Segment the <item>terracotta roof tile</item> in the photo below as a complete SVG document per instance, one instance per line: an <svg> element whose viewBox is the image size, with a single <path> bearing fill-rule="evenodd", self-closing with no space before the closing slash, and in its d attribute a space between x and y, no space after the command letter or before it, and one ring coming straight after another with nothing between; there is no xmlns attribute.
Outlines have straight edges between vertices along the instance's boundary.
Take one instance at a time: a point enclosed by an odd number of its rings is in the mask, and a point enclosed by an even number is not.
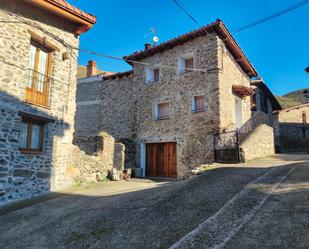
<svg viewBox="0 0 309 249"><path fill-rule="evenodd" d="M141 60L145 58L153 55L160 52L170 49L201 36L205 35L205 31L208 33L216 32L220 38L224 41L228 49L237 62L246 73L250 77L257 77L258 73L245 55L236 41L227 29L223 22L218 18L216 21L200 28L185 34L181 35L177 37L145 50L135 52L130 55L123 57L125 59L130 63L129 59L130 60Z"/></svg>
<svg viewBox="0 0 309 249"><path fill-rule="evenodd" d="M72 13L85 19L93 24L97 23L96 22L96 18L95 16L85 12L69 3L65 0L43 0L49 2L58 6Z"/></svg>

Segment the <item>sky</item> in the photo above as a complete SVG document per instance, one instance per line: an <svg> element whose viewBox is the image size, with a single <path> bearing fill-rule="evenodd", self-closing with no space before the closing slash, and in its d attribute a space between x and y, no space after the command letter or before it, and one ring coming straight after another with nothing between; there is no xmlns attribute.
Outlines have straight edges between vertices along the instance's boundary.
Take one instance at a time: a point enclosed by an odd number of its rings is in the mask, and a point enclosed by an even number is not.
<svg viewBox="0 0 309 249"><path fill-rule="evenodd" d="M159 43L175 37L212 22L220 18L232 33L236 29L300 2L300 0L240 0L236 1L220 0L215 1L205 0L178 0L198 21L200 25L196 24L187 16L170 0L154 0L150 1L140 0L67 0L72 4L98 17L97 24L89 31L81 36L80 48L86 49L119 57L130 54L135 51L143 49L144 44L152 41L153 35L150 31L152 27L156 30L156 34L160 39ZM275 95L281 95L294 90L305 88L309 88L309 74L304 72L304 68L309 66L309 4L308 4L277 18L244 31L233 35L236 40L258 72ZM99 68L106 71L118 72L129 70L130 66L125 62L100 57L80 52L79 61L80 65L86 65L88 60L96 60Z"/></svg>

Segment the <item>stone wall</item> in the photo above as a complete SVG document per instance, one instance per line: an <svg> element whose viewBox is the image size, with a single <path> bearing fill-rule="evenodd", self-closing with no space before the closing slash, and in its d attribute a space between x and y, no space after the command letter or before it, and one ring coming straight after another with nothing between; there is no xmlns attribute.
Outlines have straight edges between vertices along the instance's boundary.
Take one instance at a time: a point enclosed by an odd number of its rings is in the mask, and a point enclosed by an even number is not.
<svg viewBox="0 0 309 249"><path fill-rule="evenodd" d="M270 126L266 124L262 124L258 126L257 126L253 131L247 134L247 136L241 138L240 141L240 147L245 161L253 160L253 159L265 157L270 156L275 154L274 139L273 127Z"/></svg>
<svg viewBox="0 0 309 249"><path fill-rule="evenodd" d="M2 0L0 4L0 19L14 22L12 23L1 23L0 28L0 138L0 205L9 201L22 199L38 195L64 187L74 182L78 169L86 176L92 178L96 174L93 169L84 171L81 166L76 166L73 159L80 158L87 161L91 161L90 166L99 158L89 157L76 146L72 144L74 130L74 126L77 62L73 59L63 60L62 54L68 51L65 46L52 38L43 31L35 27L37 25L75 47L79 47L79 37L74 35L75 25L58 16L53 15L22 1L12 0ZM52 59L50 99L50 108L45 108L25 103L25 90L28 83L28 65L31 36L30 31L41 37L45 37L45 41L57 48L52 54ZM19 148L19 139L21 127L21 120L20 111L48 118L54 122L45 123L44 130L44 144L43 153L31 154L25 154ZM16 23L18 19L32 24ZM111 159L105 168L110 167L113 163Z"/></svg>
<svg viewBox="0 0 309 249"><path fill-rule="evenodd" d="M250 87L250 79L238 64L230 53L226 48L222 40L218 38L218 46L217 50L218 64L220 69L219 72L219 102L218 102L220 113L220 129L230 128L228 129L233 130L236 128L235 111L235 95L232 91L232 85L239 85L243 86ZM247 97L242 98L242 111L243 123L246 123L250 119L251 115L251 101L249 96L245 96Z"/></svg>
<svg viewBox="0 0 309 249"><path fill-rule="evenodd" d="M93 182L98 181L106 177L110 171L114 168L120 171L122 171L124 167L124 145L119 143L115 143L115 139L111 136L103 132L102 131L99 135L91 137L90 136L84 137L79 137L74 139L75 146L73 148L71 152L72 157L71 158L70 166L65 172L72 175L72 180L71 184L75 182Z"/></svg>
<svg viewBox="0 0 309 249"><path fill-rule="evenodd" d="M135 167L136 146L134 141L136 134L135 128L136 114L136 94L133 85L133 79L131 75L120 79L104 79L94 76L96 77L86 78L78 81L77 96L76 95L77 107L75 121L75 136L94 136L100 132L104 132L112 136L116 141L125 145L126 154L125 155L125 163L127 167Z"/></svg>
<svg viewBox="0 0 309 249"><path fill-rule="evenodd" d="M274 126L275 140L276 151L280 153L283 152L309 152L309 127L308 123L309 119L309 104L302 105L280 111L275 114L274 122ZM306 122L303 122L303 112L306 116Z"/></svg>
<svg viewBox="0 0 309 249"><path fill-rule="evenodd" d="M142 65L135 65L133 79L137 94L137 117L136 121L137 137L136 141L137 145L137 163L140 164L140 144L145 143L168 142L177 142L177 168L178 178L183 178L189 175L192 168L199 165L213 160L213 137L212 133L219 125L219 101L217 49L217 38L215 34L211 34L205 37L199 37L194 40L144 59L143 62L154 64L160 64L174 66L176 69L160 68L160 80L151 84L146 83L146 78L145 67ZM195 68L204 69L205 72L190 71L184 74L180 74L176 71L178 59L187 55L193 56ZM170 119L155 121L155 109L157 104L164 101L170 101ZM192 113L192 97L198 95L203 95L205 99L206 112Z"/></svg>

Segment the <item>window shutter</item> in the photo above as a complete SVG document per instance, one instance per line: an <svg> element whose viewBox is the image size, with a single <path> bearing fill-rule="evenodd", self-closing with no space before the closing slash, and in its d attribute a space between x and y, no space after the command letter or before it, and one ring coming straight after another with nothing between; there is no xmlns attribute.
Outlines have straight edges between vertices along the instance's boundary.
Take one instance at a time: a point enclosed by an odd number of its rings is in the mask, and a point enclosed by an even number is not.
<svg viewBox="0 0 309 249"><path fill-rule="evenodd" d="M193 69L193 58L189 58L185 60L185 65L186 69Z"/></svg>
<svg viewBox="0 0 309 249"><path fill-rule="evenodd" d="M153 70L153 77L154 81L158 81L159 79L159 74L160 72L158 68L157 68Z"/></svg>
<svg viewBox="0 0 309 249"><path fill-rule="evenodd" d="M158 118L168 118L169 116L169 110L170 104L168 103L162 103L158 105Z"/></svg>

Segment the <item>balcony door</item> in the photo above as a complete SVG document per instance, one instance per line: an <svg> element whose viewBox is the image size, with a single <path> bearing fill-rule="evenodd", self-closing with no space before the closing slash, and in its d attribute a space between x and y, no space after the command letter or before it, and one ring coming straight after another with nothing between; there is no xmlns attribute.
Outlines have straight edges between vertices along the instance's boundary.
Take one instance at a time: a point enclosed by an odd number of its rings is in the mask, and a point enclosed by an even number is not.
<svg viewBox="0 0 309 249"><path fill-rule="evenodd" d="M30 50L29 60L28 77L28 84L26 90L26 102L42 106L49 106L49 94L50 80L49 76L51 68L51 55L50 51L39 45L31 41Z"/></svg>

